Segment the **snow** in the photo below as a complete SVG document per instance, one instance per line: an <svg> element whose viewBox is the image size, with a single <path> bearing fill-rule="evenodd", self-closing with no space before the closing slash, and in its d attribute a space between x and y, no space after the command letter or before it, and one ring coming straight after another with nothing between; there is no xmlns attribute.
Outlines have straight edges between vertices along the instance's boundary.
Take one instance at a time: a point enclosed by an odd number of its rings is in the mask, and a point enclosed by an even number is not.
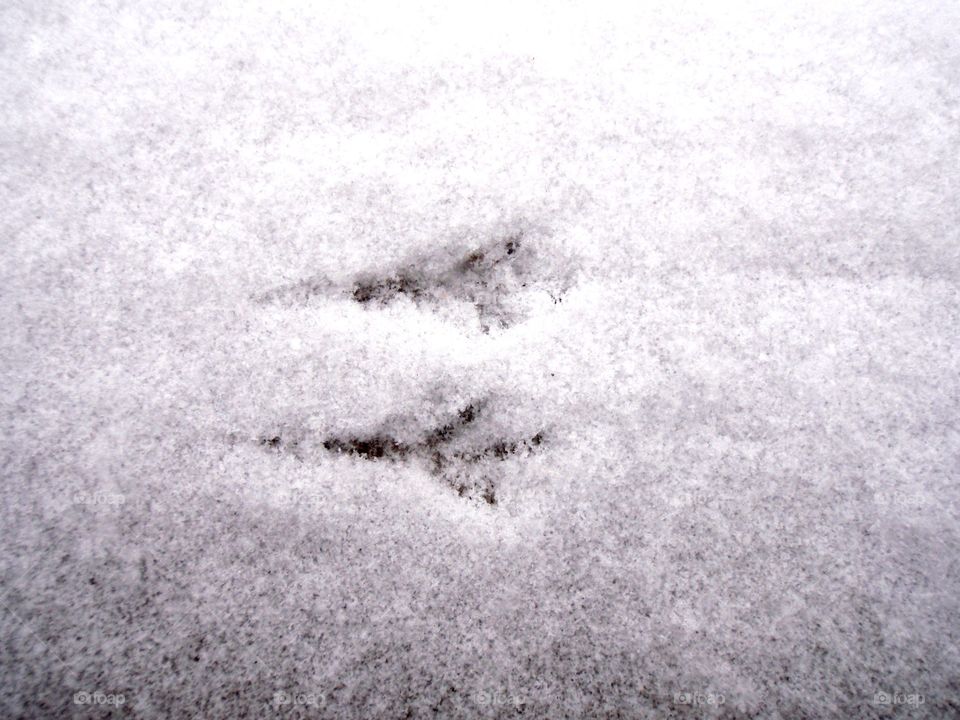
<svg viewBox="0 0 960 720"><path fill-rule="evenodd" d="M99 2L7 3L0 11L0 420L0 580L0 704L6 717L62 717L114 710L136 717L572 717L946 717L957 713L958 520L960 276L960 10L942 3L640 3L242 3L160 6Z"/></svg>

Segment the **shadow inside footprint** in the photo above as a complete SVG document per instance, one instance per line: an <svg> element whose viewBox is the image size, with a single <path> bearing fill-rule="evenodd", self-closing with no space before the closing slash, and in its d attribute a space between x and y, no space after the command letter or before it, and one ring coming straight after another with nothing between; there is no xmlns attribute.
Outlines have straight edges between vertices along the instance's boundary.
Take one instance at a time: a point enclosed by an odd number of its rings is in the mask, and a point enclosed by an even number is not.
<svg viewBox="0 0 960 720"><path fill-rule="evenodd" d="M352 286L351 297L357 303L385 305L403 296L417 303L435 304L441 302L441 297L468 303L474 307L485 331L492 325L508 327L513 321L505 309L506 299L517 287L517 282L511 282L505 267L501 267L519 251L523 235L521 231L488 246L474 250L445 270L429 273L418 271L416 267L430 263L416 262L390 275L378 278L367 275L359 277Z"/></svg>
<svg viewBox="0 0 960 720"><path fill-rule="evenodd" d="M411 273L400 273L394 276L380 279L373 279L369 278L357 281L352 292L353 301L364 304L376 301L382 304L388 303L399 295L403 295L416 300L426 293L426 284L422 278L417 278Z"/></svg>
<svg viewBox="0 0 960 720"><path fill-rule="evenodd" d="M383 458L401 458L409 454L410 448L390 437L381 435L347 439L331 438L323 441L323 446L327 451L357 455L369 460Z"/></svg>

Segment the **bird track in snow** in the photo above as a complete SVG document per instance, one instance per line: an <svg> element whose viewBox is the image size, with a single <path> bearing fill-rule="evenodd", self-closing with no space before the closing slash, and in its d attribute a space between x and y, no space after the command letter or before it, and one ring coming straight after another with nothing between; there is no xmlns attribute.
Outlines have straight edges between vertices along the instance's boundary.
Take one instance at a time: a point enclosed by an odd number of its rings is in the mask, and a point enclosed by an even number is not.
<svg viewBox="0 0 960 720"><path fill-rule="evenodd" d="M387 272L360 272L349 283L337 283L324 276L310 276L294 283L282 285L257 296L256 301L263 304L305 304L318 297L346 299L372 309L379 308L404 299L423 309L438 310L447 304L464 303L472 306L482 331L486 333L493 329L506 329L525 319L528 313L522 300L536 293L545 293L554 304L559 303L571 284L571 273L551 265L550 260L555 251L546 243L529 241L528 231L515 229L469 251L458 253L447 247L426 255L416 256Z"/></svg>
<svg viewBox="0 0 960 720"><path fill-rule="evenodd" d="M486 403L473 401L444 423L421 431L414 440L404 440L399 420L386 423L368 432L337 434L316 434L295 425L288 425L261 435L256 442L270 452L290 455L302 461L322 461L322 455L347 455L373 462L418 462L464 498L482 501L492 506L497 503L498 484L495 469L496 463L529 456L539 451L545 440L545 433L541 430L529 437L491 439L470 432L483 414Z"/></svg>
<svg viewBox="0 0 960 720"><path fill-rule="evenodd" d="M255 298L262 305L308 304L317 296L355 303L375 311L396 302L410 301L418 308L435 311L454 303L466 303L474 308L482 332L507 329L526 318L527 306L520 300L532 293L544 293L557 305L572 284L573 265L546 242L530 241L524 227L515 227L468 251L453 251L449 247L414 258L385 273L359 272L349 283L337 283L319 275L276 288ZM499 486L496 464L526 457L541 451L546 437L543 430L507 437L496 436L482 420L489 403L476 400L464 406L455 416L435 426L412 419L388 421L366 430L340 434L307 430L305 421L294 421L260 434L256 442L269 452L320 462L328 456L350 456L370 462L417 462L464 498L496 506Z"/></svg>

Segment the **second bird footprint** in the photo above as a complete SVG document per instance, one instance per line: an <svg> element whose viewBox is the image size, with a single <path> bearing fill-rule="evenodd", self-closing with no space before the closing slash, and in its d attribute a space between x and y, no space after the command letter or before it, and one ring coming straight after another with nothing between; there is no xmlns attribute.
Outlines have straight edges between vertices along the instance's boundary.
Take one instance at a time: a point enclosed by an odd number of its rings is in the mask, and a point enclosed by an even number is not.
<svg viewBox="0 0 960 720"><path fill-rule="evenodd" d="M573 285L575 263L550 242L548 236L518 226L466 251L448 245L430 254L412 257L389 272L360 272L346 287L321 276L312 277L273 289L257 298L262 303L306 303L318 296L340 297L371 308L384 306L405 299L422 308L440 311L446 306L464 303L473 309L482 332L508 328L526 319L538 298L554 304L562 302L564 295Z"/></svg>

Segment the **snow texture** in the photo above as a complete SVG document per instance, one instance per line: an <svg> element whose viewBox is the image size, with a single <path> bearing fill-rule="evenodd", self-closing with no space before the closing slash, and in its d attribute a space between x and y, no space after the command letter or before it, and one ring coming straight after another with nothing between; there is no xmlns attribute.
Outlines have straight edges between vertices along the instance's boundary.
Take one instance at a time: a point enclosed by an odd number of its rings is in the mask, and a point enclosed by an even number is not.
<svg viewBox="0 0 960 720"><path fill-rule="evenodd" d="M153 3L12 0L0 6L0 712L4 718L860 718L960 716L960 366L960 5L940 2L486 3L225 2Z"/></svg>

